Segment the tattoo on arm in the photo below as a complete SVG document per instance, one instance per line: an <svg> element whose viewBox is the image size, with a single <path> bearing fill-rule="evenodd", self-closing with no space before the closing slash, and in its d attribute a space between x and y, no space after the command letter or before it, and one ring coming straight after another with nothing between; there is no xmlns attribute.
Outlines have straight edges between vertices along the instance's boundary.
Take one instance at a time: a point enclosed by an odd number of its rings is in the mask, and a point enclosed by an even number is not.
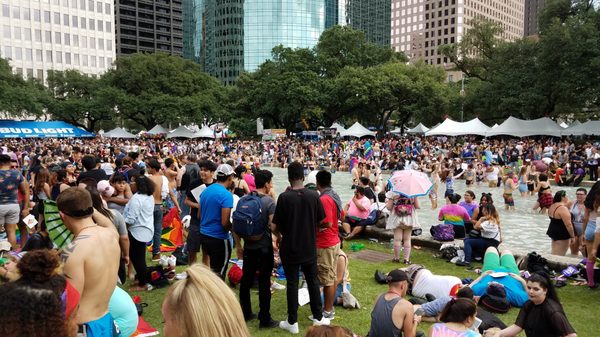
<svg viewBox="0 0 600 337"><path fill-rule="evenodd" d="M68 259L75 249L77 245L77 241L83 240L90 237L90 235L79 235L62 250L61 255L61 261L64 265L66 263Z"/></svg>

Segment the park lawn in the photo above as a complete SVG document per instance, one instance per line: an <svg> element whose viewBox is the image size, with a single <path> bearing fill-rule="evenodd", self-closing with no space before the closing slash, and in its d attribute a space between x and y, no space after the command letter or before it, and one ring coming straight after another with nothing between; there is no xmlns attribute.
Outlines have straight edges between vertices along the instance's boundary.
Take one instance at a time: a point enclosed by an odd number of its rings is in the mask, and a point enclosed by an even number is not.
<svg viewBox="0 0 600 337"><path fill-rule="evenodd" d="M369 330L370 322L370 314L376 297L381 293L386 291L387 287L376 283L373 276L376 269L387 272L402 265L390 262L373 263L350 257L350 275L352 287L352 292L361 304L361 309L351 310L336 306L336 317L332 324L348 327L357 335L365 336ZM592 291L585 286L574 286L570 285L557 290L569 320L577 332L578 336L589 337L598 336L597 314L600 301L600 290ZM415 263L423 264L437 274L454 275L463 278L477 278L474 272L434 257L435 252L427 249L418 250L412 249L411 260ZM144 293L130 293L134 295L140 295L143 301L149 305L144 310L144 319L162 332L163 319L160 309L161 304L166 292L166 288ZM285 290L274 292L271 302L271 313L274 320L285 320L287 311ZM288 334L279 329L258 329L258 320L247 323L253 337L263 337L278 336ZM311 314L309 304L299 308L298 315L300 330L299 336L303 336L311 323L307 317ZM374 243L364 240L352 241L363 243L367 249L390 253L389 243L385 244ZM520 309L514 308L506 314L498 316L508 325L513 324ZM253 308L258 311L258 291L254 288L251 292ZM419 326L418 330L427 332L431 324L423 322ZM351 255L348 243L344 250ZM185 270L185 266L177 267L178 272ZM239 291L235 289L236 296ZM197 310L205 310L205 307ZM520 336L526 336L523 332Z"/></svg>

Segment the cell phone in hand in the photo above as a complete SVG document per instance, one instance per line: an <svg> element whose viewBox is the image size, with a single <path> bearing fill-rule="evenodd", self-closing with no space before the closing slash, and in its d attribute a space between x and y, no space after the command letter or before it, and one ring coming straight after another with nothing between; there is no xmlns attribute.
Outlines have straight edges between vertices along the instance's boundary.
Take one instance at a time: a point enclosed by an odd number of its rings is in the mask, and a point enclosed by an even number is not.
<svg viewBox="0 0 600 337"><path fill-rule="evenodd" d="M419 307L414 313L414 315L419 316L423 316L425 312L424 312L423 308Z"/></svg>
<svg viewBox="0 0 600 337"><path fill-rule="evenodd" d="M482 322L482 320L476 317L472 325L469 329L473 330L474 331L478 331L478 329Z"/></svg>

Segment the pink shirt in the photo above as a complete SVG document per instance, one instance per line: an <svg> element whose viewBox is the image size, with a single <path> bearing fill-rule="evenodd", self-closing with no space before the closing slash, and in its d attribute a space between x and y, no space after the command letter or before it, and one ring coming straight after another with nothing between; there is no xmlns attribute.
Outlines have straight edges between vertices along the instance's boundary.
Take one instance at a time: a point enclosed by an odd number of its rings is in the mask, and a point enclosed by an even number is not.
<svg viewBox="0 0 600 337"><path fill-rule="evenodd" d="M369 199L365 196L362 197L362 198L358 200L359 204L362 205L365 210L363 211L359 210L357 206L355 204L353 200L350 200L347 215L349 216L356 217L361 219L365 219L369 216L371 203Z"/></svg>
<svg viewBox="0 0 600 337"><path fill-rule="evenodd" d="M244 175L244 179L246 182L250 190L250 192L252 192L256 190L256 186L254 176L251 174L248 173Z"/></svg>

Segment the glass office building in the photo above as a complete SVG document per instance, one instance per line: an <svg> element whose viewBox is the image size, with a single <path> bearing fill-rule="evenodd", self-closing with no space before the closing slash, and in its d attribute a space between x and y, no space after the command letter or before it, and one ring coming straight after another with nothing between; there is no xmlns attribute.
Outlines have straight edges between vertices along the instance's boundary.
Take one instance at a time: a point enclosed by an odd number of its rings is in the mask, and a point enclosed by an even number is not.
<svg viewBox="0 0 600 337"><path fill-rule="evenodd" d="M390 46L391 40L391 0L347 0L347 6L346 8L347 12L346 23L353 28L363 31L367 40L382 46Z"/></svg>
<svg viewBox="0 0 600 337"><path fill-rule="evenodd" d="M243 71L255 71L265 61L272 58L272 49L278 45L293 48L310 48L316 45L322 32L331 26L350 24L357 29L367 29L367 38L374 37L371 41L384 44L386 39L389 46L390 24L390 0L370 0L378 7L359 16L361 10L368 9L370 1L363 0L195 0L184 0L193 2L194 18L189 18L184 14L184 36L185 57L191 59L197 58L203 66L205 71L218 78L225 83L233 83ZM379 17L387 13L387 28ZM368 20L378 20L376 24L370 24ZM387 3L387 9L379 8ZM358 7L354 2L360 3Z"/></svg>

